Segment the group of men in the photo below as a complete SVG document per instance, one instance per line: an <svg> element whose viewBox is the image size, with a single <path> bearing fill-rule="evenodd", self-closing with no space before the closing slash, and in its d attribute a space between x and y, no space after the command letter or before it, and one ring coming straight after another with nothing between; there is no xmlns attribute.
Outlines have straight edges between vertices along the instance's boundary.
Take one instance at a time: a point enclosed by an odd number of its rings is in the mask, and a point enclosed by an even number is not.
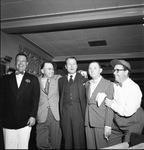
<svg viewBox="0 0 144 150"><path fill-rule="evenodd" d="M124 60L113 60L110 62L113 68L113 72L116 82L114 83L109 80L104 78L101 74L103 71L100 64L95 61L90 63L88 69L88 74L90 75L90 79L88 79L86 71L78 71L78 65L75 57L68 57L65 62L65 67L68 73L64 76L54 74L54 67L52 62L44 62L41 67L41 76L37 78L37 77L26 72L26 69L28 65L28 60L26 55L22 53L16 54L15 61L16 71L8 75L1 76L1 121L4 139L5 149L28 149L29 140L32 126L36 124L36 141L38 149L98 149L114 145L123 142L130 142L130 136L132 132L135 133L141 134L144 126L144 111L141 107L142 93L139 86L129 77L131 70L130 64Z"/></svg>

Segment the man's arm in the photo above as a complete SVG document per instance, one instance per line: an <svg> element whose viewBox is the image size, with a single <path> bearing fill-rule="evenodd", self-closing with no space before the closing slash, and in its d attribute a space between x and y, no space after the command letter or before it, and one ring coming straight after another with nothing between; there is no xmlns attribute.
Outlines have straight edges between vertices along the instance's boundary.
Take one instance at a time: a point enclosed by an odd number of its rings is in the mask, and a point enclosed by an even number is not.
<svg viewBox="0 0 144 150"><path fill-rule="evenodd" d="M33 86L33 89L31 95L32 93L32 97L31 110L30 117L27 124L30 126L33 126L35 123L35 119L37 115L38 108L40 96L40 85L37 77L34 77L32 81L33 83L32 82Z"/></svg>

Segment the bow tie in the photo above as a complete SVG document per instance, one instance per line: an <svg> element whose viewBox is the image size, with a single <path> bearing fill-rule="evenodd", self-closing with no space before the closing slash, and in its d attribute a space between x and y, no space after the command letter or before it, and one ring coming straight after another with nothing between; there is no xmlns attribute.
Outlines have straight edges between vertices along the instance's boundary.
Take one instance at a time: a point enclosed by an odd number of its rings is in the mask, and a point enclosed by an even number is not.
<svg viewBox="0 0 144 150"><path fill-rule="evenodd" d="M122 87L122 83L116 82L115 80L116 85Z"/></svg>
<svg viewBox="0 0 144 150"><path fill-rule="evenodd" d="M17 75L22 74L20 75L24 75L24 71L22 72L16 71L15 74Z"/></svg>

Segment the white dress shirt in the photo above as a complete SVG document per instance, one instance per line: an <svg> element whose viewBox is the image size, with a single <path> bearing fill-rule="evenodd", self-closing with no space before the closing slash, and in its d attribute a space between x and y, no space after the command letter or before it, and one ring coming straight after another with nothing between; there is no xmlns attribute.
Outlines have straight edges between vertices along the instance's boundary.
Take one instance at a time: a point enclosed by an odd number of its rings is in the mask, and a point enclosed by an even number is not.
<svg viewBox="0 0 144 150"><path fill-rule="evenodd" d="M73 74L68 74L68 82L69 80L71 75L72 75L72 77L73 81L74 81L76 74L76 73Z"/></svg>
<svg viewBox="0 0 144 150"><path fill-rule="evenodd" d="M142 93L139 87L134 81L129 78L122 83L122 87L119 86L114 83L114 102L111 106L112 109L120 115L123 116L128 116L126 117L133 115L141 105L142 95Z"/></svg>
<svg viewBox="0 0 144 150"><path fill-rule="evenodd" d="M23 74L20 74L16 75L16 77L18 88L20 87L21 82L24 75L25 74L21 75Z"/></svg>
<svg viewBox="0 0 144 150"><path fill-rule="evenodd" d="M101 75L97 80L93 80L93 79L89 81L90 83L90 97L91 97L95 89L100 81L102 77Z"/></svg>

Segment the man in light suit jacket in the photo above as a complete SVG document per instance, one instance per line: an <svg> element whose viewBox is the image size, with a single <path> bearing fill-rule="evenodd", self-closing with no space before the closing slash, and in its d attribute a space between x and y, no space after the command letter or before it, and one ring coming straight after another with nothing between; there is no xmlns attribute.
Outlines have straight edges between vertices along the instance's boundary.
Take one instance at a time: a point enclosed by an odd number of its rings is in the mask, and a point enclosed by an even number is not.
<svg viewBox="0 0 144 150"><path fill-rule="evenodd" d="M64 149L84 149L86 148L85 141L85 136L84 123L85 117L86 99L85 84L87 80L87 78L86 78L79 73L77 73L77 61L75 57L68 57L66 60L66 64L65 66L68 72L68 75L66 75L59 79L59 84L60 104L60 119L62 131L63 139L64 144L63 142Z"/></svg>
<svg viewBox="0 0 144 150"><path fill-rule="evenodd" d="M111 129L113 125L113 114L114 114L112 110L105 106L104 101L104 100L106 96L112 98L113 96L113 83L108 80L104 79L101 75L102 69L99 63L97 62L93 62L89 64L88 72L92 79L90 80L86 83L87 103L85 120L87 145L88 150L89 149L98 149L106 147L110 145L113 145L119 143L116 140L115 143L110 143L111 139L114 138L111 134L112 134L112 130Z"/></svg>
<svg viewBox="0 0 144 150"><path fill-rule="evenodd" d="M20 53L16 55L15 62L16 68L16 72L14 72L9 75L5 75L2 79L1 88L2 86L1 93L1 98L3 107L2 108L2 125L4 137L5 149L28 149L28 145L30 136L31 128L35 123L35 118L36 118L39 100L40 92L40 86L37 77L26 72L26 70L28 63L27 57L24 53Z"/></svg>
<svg viewBox="0 0 144 150"><path fill-rule="evenodd" d="M37 147L40 149L60 149L61 143L61 132L59 120L60 120L59 113L59 98L58 83L58 79L62 76L58 75L54 75L54 68L52 63L50 62L44 62L41 67L42 76L40 78L39 76L40 88L40 98L37 116L37 121L38 123L36 129L37 138L36 139L37 143ZM48 91L47 91L44 89L48 86ZM49 82L49 85L46 85L47 81Z"/></svg>

